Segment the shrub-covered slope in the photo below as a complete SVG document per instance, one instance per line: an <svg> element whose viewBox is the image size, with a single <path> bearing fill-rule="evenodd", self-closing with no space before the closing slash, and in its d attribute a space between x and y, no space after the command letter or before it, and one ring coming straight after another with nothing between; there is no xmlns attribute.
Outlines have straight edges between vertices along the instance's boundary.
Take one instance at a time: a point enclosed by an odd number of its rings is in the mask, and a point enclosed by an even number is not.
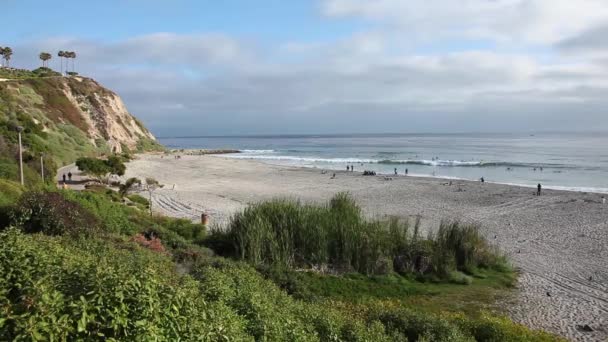
<svg viewBox="0 0 608 342"><path fill-rule="evenodd" d="M45 153L46 173L49 177L53 176L56 166L72 162L79 156L94 156L105 153L130 151L162 148L155 140L154 136L134 117L128 112L119 96L90 79L79 77L69 77L45 76L0 81L0 178L18 180L17 153L17 127L23 127L24 162L26 163L25 176L30 184L40 178L40 154Z"/></svg>
<svg viewBox="0 0 608 342"><path fill-rule="evenodd" d="M554 336L529 330L504 319L488 315L472 316L451 312L427 312L424 307L404 306L394 296L391 302L373 300L363 303L330 299L296 299L248 264L216 256L200 244L208 244L200 225L163 217L150 217L145 212L114 202L112 194L99 192L75 192L69 191L27 193L14 205L0 210L0 265L0 340L171 341L505 341L557 341Z"/></svg>

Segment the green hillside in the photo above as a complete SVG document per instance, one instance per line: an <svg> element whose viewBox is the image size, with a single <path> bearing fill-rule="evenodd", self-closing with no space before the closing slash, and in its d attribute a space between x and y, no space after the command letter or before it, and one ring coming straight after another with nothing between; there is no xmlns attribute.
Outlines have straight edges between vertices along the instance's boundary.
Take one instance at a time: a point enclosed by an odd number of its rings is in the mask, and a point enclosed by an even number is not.
<svg viewBox="0 0 608 342"><path fill-rule="evenodd" d="M117 141L125 152L162 148L153 138L140 122L132 118L142 133L133 133L133 129L124 123L124 114L110 112L102 101L114 101L115 94L90 79L83 78L48 76L54 74L50 71L38 71L33 72L21 71L0 71L0 78L16 78L0 82L0 178L18 181L18 170L16 162L18 155L18 126L23 128L22 136L24 151L23 158L25 163L24 172L28 184L36 184L40 177L40 156L44 153L45 173L49 180L54 178L54 170L59 166L74 162L76 158L83 156L98 156L111 153L113 149L107 144L111 138L107 132L108 121L114 121L129 139L124 141Z"/></svg>

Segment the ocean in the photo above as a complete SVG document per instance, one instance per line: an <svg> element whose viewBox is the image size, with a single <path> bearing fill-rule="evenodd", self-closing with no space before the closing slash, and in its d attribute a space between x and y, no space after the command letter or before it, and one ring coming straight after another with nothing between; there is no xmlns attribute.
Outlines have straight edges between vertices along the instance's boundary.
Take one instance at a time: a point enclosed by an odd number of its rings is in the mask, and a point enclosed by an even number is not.
<svg viewBox="0 0 608 342"><path fill-rule="evenodd" d="M346 170L346 165L353 165L356 171L373 170L380 174L392 175L396 170L399 175L404 175L407 168L409 176L421 176L473 180L479 180L483 177L484 181L535 187L539 182L546 188L565 190L608 193L608 133L538 133L534 134L364 134L342 135L290 135L187 137L158 138L161 143L172 149L238 149L242 153L225 155L230 158L259 160L265 163L333 170Z"/></svg>

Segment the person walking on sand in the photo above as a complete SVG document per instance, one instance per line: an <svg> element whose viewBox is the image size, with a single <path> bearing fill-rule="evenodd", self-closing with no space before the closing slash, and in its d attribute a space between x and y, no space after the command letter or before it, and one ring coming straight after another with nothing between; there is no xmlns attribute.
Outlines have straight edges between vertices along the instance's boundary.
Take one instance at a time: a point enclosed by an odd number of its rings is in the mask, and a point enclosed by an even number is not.
<svg viewBox="0 0 608 342"><path fill-rule="evenodd" d="M68 179L71 183L72 179L72 174L70 171L68 174Z"/></svg>
<svg viewBox="0 0 608 342"><path fill-rule="evenodd" d="M538 183L537 188L537 196L541 196L541 193L542 187L540 183Z"/></svg>
<svg viewBox="0 0 608 342"><path fill-rule="evenodd" d="M394 168L394 175L398 175L397 168Z"/></svg>

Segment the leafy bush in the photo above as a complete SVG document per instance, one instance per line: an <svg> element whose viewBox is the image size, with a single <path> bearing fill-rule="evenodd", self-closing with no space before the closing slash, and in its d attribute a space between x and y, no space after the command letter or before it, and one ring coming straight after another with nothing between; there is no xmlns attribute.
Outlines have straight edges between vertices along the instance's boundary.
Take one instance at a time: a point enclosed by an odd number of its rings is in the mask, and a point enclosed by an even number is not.
<svg viewBox="0 0 608 342"><path fill-rule="evenodd" d="M149 200L140 195L137 194L133 194L126 197L133 202L141 205L146 208L150 205Z"/></svg>
<svg viewBox="0 0 608 342"><path fill-rule="evenodd" d="M210 302L220 302L231 308L241 316L246 322L246 332L259 341L335 341L390 341L389 337L385 335L383 326L376 324L366 325L364 321L345 315L326 306L301 302L295 300L286 294L269 281L264 279L252 268L244 264L236 263L221 259L211 259L208 263L198 265L193 272L194 277L200 281L200 287L205 299Z"/></svg>
<svg viewBox="0 0 608 342"><path fill-rule="evenodd" d="M17 201L17 200L21 195L24 189L18 183L3 179L0 179L0 207L12 204Z"/></svg>
<svg viewBox="0 0 608 342"><path fill-rule="evenodd" d="M4 275L0 280L0 340L14 341L19 340L132 340L139 341L162 340L201 340L206 341L229 340L251 340L243 331L244 321L222 303L207 303L201 295L197 283L187 276L181 277L176 274L169 259L134 246L125 249L96 240L77 240L47 237L40 235L23 235L12 229L0 234L0 273Z"/></svg>
<svg viewBox="0 0 608 342"><path fill-rule="evenodd" d="M87 209L91 212L98 218L106 232L126 234L131 235L141 230L133 221L135 214L134 209L132 209L113 201L107 194L88 191L74 192L76 191L62 191L61 193L65 198L78 203L83 207Z"/></svg>
<svg viewBox="0 0 608 342"><path fill-rule="evenodd" d="M49 235L66 235L93 234L99 231L99 222L95 216L76 202L66 200L60 193L54 192L30 192L23 195L13 209L12 214L12 224L20 228L27 233L36 233L40 232Z"/></svg>
<svg viewBox="0 0 608 342"><path fill-rule="evenodd" d="M382 323L389 333L395 334L396 333L406 337L408 341L433 341L450 342L471 341L471 339L460 330L457 325L451 323L444 319L431 315L413 311L406 309L376 309L369 313L368 319L372 320L376 320Z"/></svg>
<svg viewBox="0 0 608 342"><path fill-rule="evenodd" d="M205 237L206 233L206 227L201 224L193 223L187 219L169 219L163 226L167 229L172 231L178 234L185 239L189 241L196 242L200 242Z"/></svg>

